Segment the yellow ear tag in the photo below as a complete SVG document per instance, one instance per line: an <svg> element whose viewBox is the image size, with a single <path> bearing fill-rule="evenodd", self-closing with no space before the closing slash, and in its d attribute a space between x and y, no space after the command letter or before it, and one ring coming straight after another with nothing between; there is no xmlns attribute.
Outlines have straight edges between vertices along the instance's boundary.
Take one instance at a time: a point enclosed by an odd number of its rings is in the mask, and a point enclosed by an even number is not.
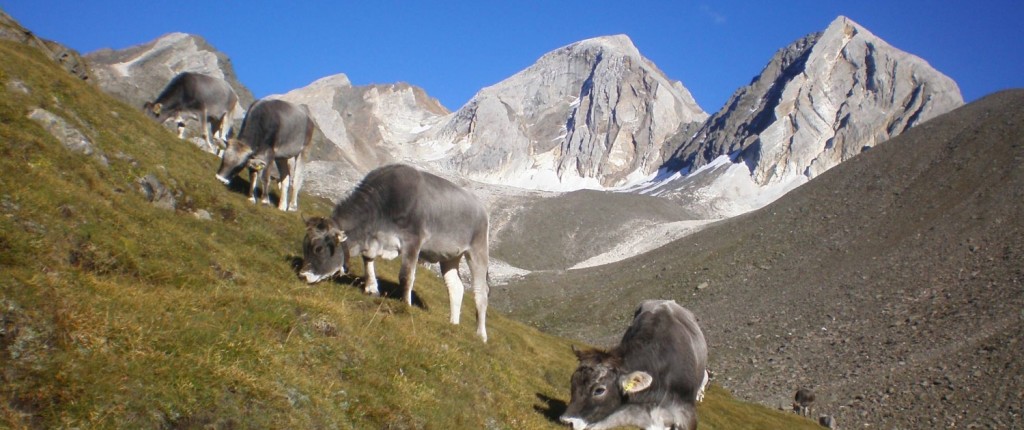
<svg viewBox="0 0 1024 430"><path fill-rule="evenodd" d="M623 390L627 392L631 392L636 384L636 380L630 379L623 384Z"/></svg>

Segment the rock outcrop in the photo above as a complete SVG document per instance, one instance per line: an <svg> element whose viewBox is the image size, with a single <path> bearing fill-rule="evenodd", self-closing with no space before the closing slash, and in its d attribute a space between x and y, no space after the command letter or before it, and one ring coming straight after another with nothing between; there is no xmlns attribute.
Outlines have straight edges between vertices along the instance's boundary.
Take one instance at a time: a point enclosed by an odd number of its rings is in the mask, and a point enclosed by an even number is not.
<svg viewBox="0 0 1024 430"><path fill-rule="evenodd" d="M42 52L70 73L83 80L89 80L88 68L85 59L76 51L66 47L59 43L37 37L33 32L25 28L8 14L0 9L0 39L10 40L34 47Z"/></svg>
<svg viewBox="0 0 1024 430"><path fill-rule="evenodd" d="M207 43L202 37L183 33L170 33L148 43L119 50L103 49L85 55L91 70L91 75L102 90L134 106L142 107L145 102L153 100L174 76L185 71L200 73L224 79L232 86L239 98L239 108L235 110L234 122L239 126L245 110L254 100L251 91L239 82L228 57Z"/></svg>
<svg viewBox="0 0 1024 430"><path fill-rule="evenodd" d="M411 142L422 132L434 126L450 112L421 88L405 83L353 86L345 74L339 74L320 79L305 87L280 95L269 96L308 106L313 117L322 132L322 139L314 138L314 148L308 168L306 188L309 192L328 197L338 197L367 172L381 165L397 161L414 162L438 157L443 152Z"/></svg>
<svg viewBox="0 0 1024 430"><path fill-rule="evenodd" d="M668 156L662 144L685 128L702 122L707 116L680 82L670 80L651 62L642 56L627 36L620 35L586 40L563 47L545 55L532 66L497 84L482 90L439 129L427 134L426 140L436 147L451 145L450 154L437 164L466 176L485 182L517 185L522 187L555 190L619 185L655 172Z"/></svg>
<svg viewBox="0 0 1024 430"><path fill-rule="evenodd" d="M667 164L668 169L686 174L701 171L704 182L713 182L708 176L736 174L735 165L742 165L749 175L748 187L755 192L768 188L787 189L804 182L848 159L925 121L962 105L963 100L956 82L934 69L922 59L897 49L846 17L838 17L824 32L809 35L778 51L761 73L746 87L739 89L722 109L706 121L692 137L680 143ZM715 167L715 160L726 155L734 165L720 161ZM683 191L687 198L694 198L694 193ZM662 187L661 191L668 192L671 187Z"/></svg>

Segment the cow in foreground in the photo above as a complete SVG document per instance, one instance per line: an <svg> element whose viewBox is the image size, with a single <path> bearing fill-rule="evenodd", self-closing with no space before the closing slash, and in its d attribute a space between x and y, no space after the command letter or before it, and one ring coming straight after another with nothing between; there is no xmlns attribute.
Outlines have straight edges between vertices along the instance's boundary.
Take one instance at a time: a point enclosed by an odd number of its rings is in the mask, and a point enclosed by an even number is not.
<svg viewBox="0 0 1024 430"><path fill-rule="evenodd" d="M225 80L193 72L184 72L174 76L154 101L145 103L144 109L147 114L162 124L169 118L176 117L178 128L179 138L184 138L184 121L181 114L191 114L197 116L200 121L203 137L208 147L217 148L211 141L211 134L221 141L225 140L233 112L238 103L238 98L235 92Z"/></svg>
<svg viewBox="0 0 1024 430"><path fill-rule="evenodd" d="M692 312L670 300L649 300L641 303L619 345L609 351L597 350L575 351L580 364L571 378L571 400L560 420L576 429L607 429L622 426L635 426L647 429L695 429L697 424L696 403L701 400L707 380L707 344Z"/></svg>
<svg viewBox="0 0 1024 430"><path fill-rule="evenodd" d="M283 100L260 100L250 106L237 138L228 139L216 178L226 185L230 184L231 179L247 166L250 170L250 200L256 202L256 189L258 184L262 191L262 201L269 204L271 172L276 171L281 190L278 206L279 210L298 210L298 194L302 184L303 158L310 147L315 124L306 110Z"/></svg>
<svg viewBox="0 0 1024 430"><path fill-rule="evenodd" d="M465 255L470 269L477 313L477 334L486 342L486 313L488 302L488 216L481 202L470 192L442 178L406 165L388 165L371 171L351 193L336 206L330 218L313 218L307 221L307 232L303 241L304 264L298 275L311 284L346 271L350 255L360 255L365 265L365 292L379 296L373 261L379 257L390 259L401 255L399 282L403 289L405 302L411 306L417 260L440 264L441 272L449 293L451 324L459 324L464 287L458 272L460 260Z"/></svg>

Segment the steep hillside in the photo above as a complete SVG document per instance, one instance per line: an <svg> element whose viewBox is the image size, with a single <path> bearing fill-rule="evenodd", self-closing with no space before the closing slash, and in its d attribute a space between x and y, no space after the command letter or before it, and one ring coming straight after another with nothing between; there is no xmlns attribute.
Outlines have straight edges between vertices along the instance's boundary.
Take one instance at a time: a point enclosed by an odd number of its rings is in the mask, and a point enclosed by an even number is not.
<svg viewBox="0 0 1024 430"><path fill-rule="evenodd" d="M596 269L536 274L500 290L496 306L511 312L513 316L555 334L601 343L613 340L633 303L644 298L673 298L695 311L705 328L719 382L743 397L774 405L788 400L799 385L818 390L820 410L837 414L843 426L869 425L889 428L980 427L1015 428L1023 425L1024 362L1019 359L1024 327L1024 90L1000 92L932 120L839 165L761 210L724 221L653 252Z"/></svg>
<svg viewBox="0 0 1024 430"><path fill-rule="evenodd" d="M239 190L226 189L213 178L217 158L181 141L146 118L134 107L117 101L65 71L36 48L0 40L0 188L0 428L405 428L526 429L561 428L551 420L565 408L569 375L575 363L567 342L494 314L489 319L490 344L477 341L471 326L448 325L446 292L440 280L426 273L417 278L417 296L423 307L408 308L396 300L365 297L350 279L309 287L294 276L303 224L297 215L250 204ZM699 412L707 428L811 428L808 421L733 400L717 386ZM326 214L330 203L307 197L301 201L303 214ZM383 286L394 288L396 265L382 264Z"/></svg>

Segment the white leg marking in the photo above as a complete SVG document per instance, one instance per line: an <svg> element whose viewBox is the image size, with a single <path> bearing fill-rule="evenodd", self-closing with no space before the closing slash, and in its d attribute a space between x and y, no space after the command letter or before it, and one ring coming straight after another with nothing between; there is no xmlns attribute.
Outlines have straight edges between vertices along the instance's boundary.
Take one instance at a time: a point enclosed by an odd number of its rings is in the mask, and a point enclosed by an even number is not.
<svg viewBox="0 0 1024 430"><path fill-rule="evenodd" d="M461 307L465 288L459 276L458 269L460 258L457 258L453 261L441 262L443 277L446 285L448 289L450 305L450 322L457 325L460 321Z"/></svg>
<svg viewBox="0 0 1024 430"><path fill-rule="evenodd" d="M469 264L471 271L471 275L477 314L477 320L478 324L477 331L478 336L486 343L488 339L486 329L486 315L488 303L489 287L487 283L488 261L486 250L482 253L478 253L469 256Z"/></svg>
<svg viewBox="0 0 1024 430"><path fill-rule="evenodd" d="M697 399L696 399L698 403L702 402L704 397L705 393L706 386L709 380L709 375L706 369L704 372L703 380L697 394Z"/></svg>
<svg viewBox="0 0 1024 430"><path fill-rule="evenodd" d="M279 183L281 187L278 208L279 210L286 211L288 207L289 199L289 193L291 186L292 177L289 175L282 178Z"/></svg>
<svg viewBox="0 0 1024 430"><path fill-rule="evenodd" d="M364 291L369 294L376 296L380 296L376 274L375 276L374 261L371 259L364 259L365 277L365 284Z"/></svg>

